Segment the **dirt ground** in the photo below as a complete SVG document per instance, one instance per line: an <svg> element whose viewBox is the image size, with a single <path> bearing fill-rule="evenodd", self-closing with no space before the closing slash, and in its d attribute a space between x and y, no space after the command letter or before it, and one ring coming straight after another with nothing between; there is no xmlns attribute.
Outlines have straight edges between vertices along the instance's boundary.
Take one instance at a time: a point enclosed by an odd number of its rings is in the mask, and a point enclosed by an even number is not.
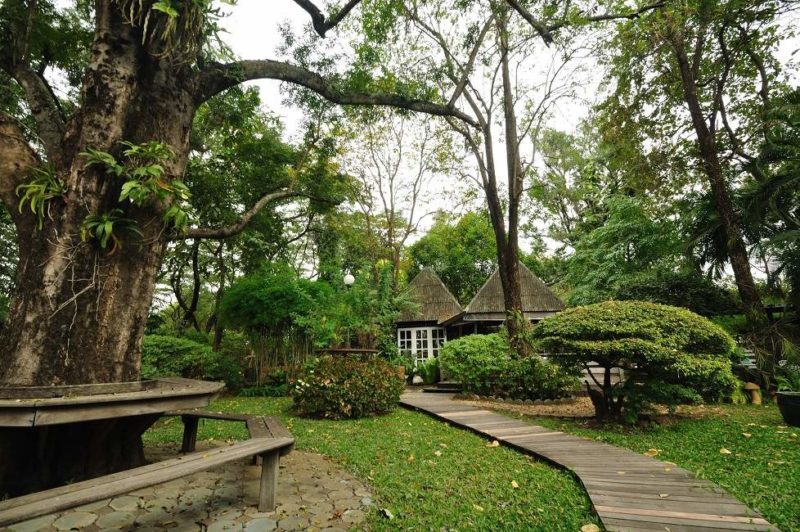
<svg viewBox="0 0 800 532"><path fill-rule="evenodd" d="M589 419L594 418L594 410L591 401L588 397L582 396L563 400L553 403L533 404L485 399L474 396L456 396L456 398L468 404L484 409L505 411L535 417L549 417ZM691 418L698 418L725 415L718 407L702 405L679 406L674 414L670 416L666 407L658 407L653 418L660 423L668 422L672 419Z"/></svg>

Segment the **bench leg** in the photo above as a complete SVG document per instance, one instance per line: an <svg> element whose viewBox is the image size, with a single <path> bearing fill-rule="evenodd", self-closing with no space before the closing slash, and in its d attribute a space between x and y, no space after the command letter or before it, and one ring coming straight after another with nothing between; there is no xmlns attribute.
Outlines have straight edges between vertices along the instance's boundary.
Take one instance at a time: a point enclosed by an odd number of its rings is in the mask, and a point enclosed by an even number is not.
<svg viewBox="0 0 800 532"><path fill-rule="evenodd" d="M273 452L262 455L262 467L260 485L259 505L258 507L260 512L265 512L272 511L276 508L275 497L277 489L280 456L278 452Z"/></svg>
<svg viewBox="0 0 800 532"><path fill-rule="evenodd" d="M181 416L184 427L183 438L181 452L186 453L195 451L196 446L196 442L198 427L198 418L194 416Z"/></svg>

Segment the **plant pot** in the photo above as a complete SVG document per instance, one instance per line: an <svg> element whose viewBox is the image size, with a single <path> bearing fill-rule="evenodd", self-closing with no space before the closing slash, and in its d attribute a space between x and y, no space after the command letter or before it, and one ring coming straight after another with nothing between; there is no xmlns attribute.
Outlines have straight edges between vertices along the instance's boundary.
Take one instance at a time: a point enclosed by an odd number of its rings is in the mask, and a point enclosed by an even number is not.
<svg viewBox="0 0 800 532"><path fill-rule="evenodd" d="M777 392L777 403L786 424L798 427L800 427L800 392Z"/></svg>

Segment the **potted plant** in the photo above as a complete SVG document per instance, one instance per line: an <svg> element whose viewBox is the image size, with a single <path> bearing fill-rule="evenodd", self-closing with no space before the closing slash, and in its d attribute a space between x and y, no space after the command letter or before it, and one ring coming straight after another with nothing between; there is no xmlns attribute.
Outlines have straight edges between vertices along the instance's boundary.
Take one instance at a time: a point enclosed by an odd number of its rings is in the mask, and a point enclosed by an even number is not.
<svg viewBox="0 0 800 532"><path fill-rule="evenodd" d="M776 381L778 386L777 399L777 403L786 424L794 426L800 427L800 366L787 364L780 368L778 375L776 375Z"/></svg>

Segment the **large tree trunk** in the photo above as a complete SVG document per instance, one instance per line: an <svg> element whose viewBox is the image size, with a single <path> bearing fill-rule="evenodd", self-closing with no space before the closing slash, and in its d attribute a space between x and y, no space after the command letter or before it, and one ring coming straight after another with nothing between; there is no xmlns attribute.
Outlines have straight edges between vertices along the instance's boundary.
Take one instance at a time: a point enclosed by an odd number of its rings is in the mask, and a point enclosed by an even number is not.
<svg viewBox="0 0 800 532"><path fill-rule="evenodd" d="M18 271L6 325L0 333L0 385L11 386L99 383L139 380L140 374L140 345L159 267L169 233L162 220L167 205L154 200L141 208L118 200L123 181L98 165L87 166L82 152L92 148L120 156L122 140L137 144L158 140L171 148L175 156L164 166L167 179L181 177L186 163L189 133L196 105L188 86L191 73L188 66L155 58L144 51L140 32L124 21L115 2L96 2L96 32L83 85L80 111L64 126L62 138L46 138L48 162L68 188L64 196L51 199L41 228L28 209L18 210L14 186L29 181L32 167L40 164L11 119L0 119L0 197L12 214L17 228L19 248ZM0 437L0 493L15 493L142 464L140 435L153 420L151 416L33 429L4 429ZM119 232L123 248L113 252L101 249L96 240L80 238L85 217L107 213L121 208L123 217L134 221L144 237ZM21 485L19 474L27 475ZM24 464L35 465L21 470Z"/></svg>
<svg viewBox="0 0 800 532"><path fill-rule="evenodd" d="M64 197L49 200L49 212L40 230L32 216L15 215L20 249L16 289L10 306L7 324L0 336L0 383L8 385L40 385L115 382L139 379L139 350L157 273L165 247L167 232L161 220L166 206L154 204L139 208L118 201L122 180L108 174L98 165L87 167L81 153L91 148L119 155L122 140L138 143L157 140L168 145L176 155L166 170L171 177L180 176L184 169L194 104L185 82L189 74L183 68L165 65L143 52L139 33L124 22L114 5L98 3L97 30L90 63L84 82L81 112L69 122L58 152L59 158L51 161L57 175L69 188ZM120 233L124 248L113 253L100 249L95 240L81 240L81 227L86 216L104 214L118 207L125 217L135 221L145 238ZM1 145L3 159L12 155L9 146Z"/></svg>

